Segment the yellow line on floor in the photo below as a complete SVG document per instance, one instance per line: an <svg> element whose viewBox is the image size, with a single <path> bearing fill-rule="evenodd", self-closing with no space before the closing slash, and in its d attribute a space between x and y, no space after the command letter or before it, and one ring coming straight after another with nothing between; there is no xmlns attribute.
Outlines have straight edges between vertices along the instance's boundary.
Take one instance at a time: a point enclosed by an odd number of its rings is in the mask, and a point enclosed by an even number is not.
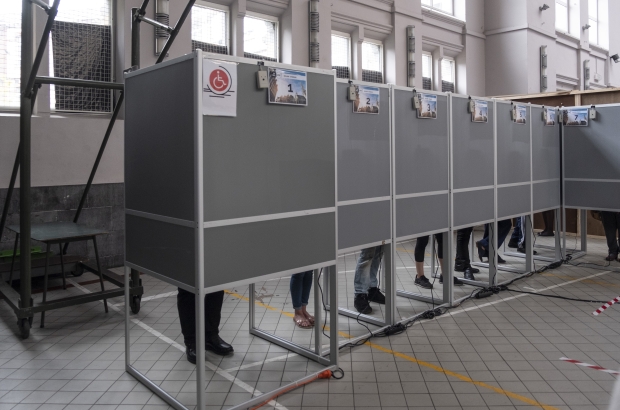
<svg viewBox="0 0 620 410"><path fill-rule="evenodd" d="M419 360L414 357L401 353L367 341L365 344L377 350L431 369L444 374L475 385L481 387L494 391L494 392L525 403L529 405L541 408L545 410L559 410L558 408L543 404L535 400L491 385L486 383L474 380L467 376L443 368L428 362ZM255 304L269 310L277 312L289 317L295 317L292 313L284 311L264 303L256 301ZM231 291L225 290L225 293L236 298L249 302L250 298ZM354 337L344 332L337 332L342 336L349 339ZM327 325L324 330L328 330Z"/></svg>

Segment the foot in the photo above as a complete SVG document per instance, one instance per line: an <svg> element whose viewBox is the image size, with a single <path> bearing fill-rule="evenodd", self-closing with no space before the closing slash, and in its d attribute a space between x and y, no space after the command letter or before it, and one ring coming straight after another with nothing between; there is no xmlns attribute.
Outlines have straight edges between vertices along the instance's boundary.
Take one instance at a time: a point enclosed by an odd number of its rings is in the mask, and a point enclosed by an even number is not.
<svg viewBox="0 0 620 410"><path fill-rule="evenodd" d="M186 346L186 355L188 362L189 362L195 365L196 363L196 351L195 347L191 346Z"/></svg>
<svg viewBox="0 0 620 410"><path fill-rule="evenodd" d="M431 289L434 287L433 286L428 279L423 274L422 276L416 277L414 281L414 282L416 285L426 289Z"/></svg>
<svg viewBox="0 0 620 410"><path fill-rule="evenodd" d="M380 304L385 304L385 297L381 292L379 288L375 287L371 287L368 291L368 301L370 302L374 302Z"/></svg>
<svg viewBox="0 0 620 410"><path fill-rule="evenodd" d="M310 315L307 311L305 306L303 306L302 309L302 313L305 318L314 326L315 320L314 316Z"/></svg>
<svg viewBox="0 0 620 410"><path fill-rule="evenodd" d="M453 277L453 284L456 286L462 286L463 284L463 282L459 279L457 277ZM443 284L443 275L441 274L439 278L439 283L442 284Z"/></svg>
<svg viewBox="0 0 620 410"><path fill-rule="evenodd" d="M607 261L614 261L618 259L618 254L616 253L611 253L604 259Z"/></svg>
<svg viewBox="0 0 620 410"><path fill-rule="evenodd" d="M486 257L488 257L486 250L480 242L482 241L478 241L475 243L478 251L478 255L481 262L483 262L483 258Z"/></svg>
<svg viewBox="0 0 620 410"><path fill-rule="evenodd" d="M539 231L538 236L548 237L552 237L554 236L554 232L552 231L544 231L544 230L540 232Z"/></svg>
<svg viewBox="0 0 620 410"><path fill-rule="evenodd" d="M300 328L305 329L309 329L313 327L309 320L306 317L303 313L296 313L293 319L296 325Z"/></svg>
<svg viewBox="0 0 620 410"><path fill-rule="evenodd" d="M478 273L479 269L471 267L469 261L465 262L466 263L460 262L456 262L455 260L455 263L454 270L458 272L463 272L467 269L468 269L473 273Z"/></svg>
<svg viewBox="0 0 620 410"><path fill-rule="evenodd" d="M502 258L500 258L502 257L498 255L497 257L499 265L500 264L504 264L507 262Z"/></svg>
<svg viewBox="0 0 620 410"><path fill-rule="evenodd" d="M464 278L468 280L476 280L476 278L474 276L473 272L471 268L466 268L464 272Z"/></svg>
<svg viewBox="0 0 620 410"><path fill-rule="evenodd" d="M225 356L234 352L234 350L232 346L221 339L218 334L207 338L205 345L205 349L214 353L218 355Z"/></svg>
<svg viewBox="0 0 620 410"><path fill-rule="evenodd" d="M368 295L366 294L356 294L355 297L354 302L354 306L357 311L363 314L368 314L372 313L372 309L369 304L368 299Z"/></svg>
<svg viewBox="0 0 620 410"><path fill-rule="evenodd" d="M507 246L510 248L518 248L518 240L516 239L510 239Z"/></svg>

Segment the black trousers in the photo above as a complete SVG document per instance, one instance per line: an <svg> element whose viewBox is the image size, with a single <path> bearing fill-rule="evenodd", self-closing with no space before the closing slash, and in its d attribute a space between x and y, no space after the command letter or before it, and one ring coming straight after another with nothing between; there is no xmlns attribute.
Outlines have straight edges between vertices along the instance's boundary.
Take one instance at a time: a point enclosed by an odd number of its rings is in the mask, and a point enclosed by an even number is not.
<svg viewBox="0 0 620 410"><path fill-rule="evenodd" d="M195 304L195 294L179 288L177 298L177 304L181 326L182 333L184 337L184 342L186 346L196 347L196 327ZM221 317L221 309L223 304L224 290L218 292L210 293L205 295L205 336L208 338L218 334Z"/></svg>
<svg viewBox="0 0 620 410"><path fill-rule="evenodd" d="M414 256L416 262L424 262L425 250L428 244L429 240L429 236L425 236L417 238L415 247ZM438 258L443 260L443 233L433 235L438 244L436 249Z"/></svg>
<svg viewBox="0 0 620 410"><path fill-rule="evenodd" d="M619 252L618 233L620 229L620 213L618 212L601 211L602 221L607 242L608 246L608 252L611 254L616 254Z"/></svg>
<svg viewBox="0 0 620 410"><path fill-rule="evenodd" d="M468 247L471 235L473 231L473 227L469 227L467 228L459 229L457 232L456 244L456 248L455 265L462 265L465 267L470 267L470 260L469 251Z"/></svg>

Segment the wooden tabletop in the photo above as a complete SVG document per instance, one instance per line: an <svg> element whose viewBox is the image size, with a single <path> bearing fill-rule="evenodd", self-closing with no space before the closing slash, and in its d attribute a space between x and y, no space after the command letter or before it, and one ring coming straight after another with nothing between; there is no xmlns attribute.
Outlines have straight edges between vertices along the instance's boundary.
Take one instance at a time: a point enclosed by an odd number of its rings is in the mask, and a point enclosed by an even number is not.
<svg viewBox="0 0 620 410"><path fill-rule="evenodd" d="M79 225L71 222L52 222L48 223L31 224L31 238L38 241L44 242L82 238L82 237L86 238L108 233L107 231L99 229L87 227L83 225ZM20 225L13 225L6 227L10 230L20 234Z"/></svg>

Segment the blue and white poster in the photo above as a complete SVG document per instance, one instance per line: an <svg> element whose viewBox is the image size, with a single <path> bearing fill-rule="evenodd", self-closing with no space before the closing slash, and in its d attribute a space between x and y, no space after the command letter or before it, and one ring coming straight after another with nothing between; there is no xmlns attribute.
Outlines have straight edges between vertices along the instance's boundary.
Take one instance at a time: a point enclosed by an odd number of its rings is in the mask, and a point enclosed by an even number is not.
<svg viewBox="0 0 620 410"><path fill-rule="evenodd" d="M420 103L420 108L418 111L418 118L435 119L437 118L437 95L420 93L419 92L418 96Z"/></svg>
<svg viewBox="0 0 620 410"><path fill-rule="evenodd" d="M526 124L527 120L527 107L524 105L514 104L513 107L513 122L517 123L518 124Z"/></svg>
<svg viewBox="0 0 620 410"><path fill-rule="evenodd" d="M488 102L480 100L474 100L474 109L471 114L472 122L484 123L488 123Z"/></svg>
<svg viewBox="0 0 620 410"><path fill-rule="evenodd" d="M380 106L380 91L378 87L367 86L363 86L355 86L356 94L356 98L353 103L353 113L374 114L379 114Z"/></svg>
<svg viewBox="0 0 620 410"><path fill-rule="evenodd" d="M588 126L588 107L584 108L568 108L563 111L563 122L564 126Z"/></svg>
<svg viewBox="0 0 620 410"><path fill-rule="evenodd" d="M268 102L274 104L279 104L303 106L307 106L307 72L269 67L268 71L269 77Z"/></svg>
<svg viewBox="0 0 620 410"><path fill-rule="evenodd" d="M556 109L554 108L545 108L545 126L554 126L556 123Z"/></svg>

